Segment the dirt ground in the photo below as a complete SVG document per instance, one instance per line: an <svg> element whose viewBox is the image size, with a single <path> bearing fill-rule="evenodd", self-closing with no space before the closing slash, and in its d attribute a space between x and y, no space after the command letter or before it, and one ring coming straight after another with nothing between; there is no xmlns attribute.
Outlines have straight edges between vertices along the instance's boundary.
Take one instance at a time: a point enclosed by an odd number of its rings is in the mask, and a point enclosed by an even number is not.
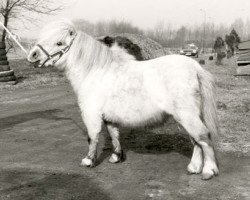
<svg viewBox="0 0 250 200"><path fill-rule="evenodd" d="M230 62L218 67L208 62L205 67L216 76L218 88L218 110L221 132L216 141L216 147L220 165L220 175L208 181L202 181L200 175L188 175L185 170L189 162L192 150L192 146L184 130L173 121L168 122L164 127L152 129L147 128L134 130L122 129L122 142L127 158L125 162L117 164L110 164L107 159L111 152L110 145L105 132L101 136L98 150L99 158L97 167L91 169L82 167L78 164L87 152L88 147L86 130L81 120L75 97L69 85L61 80L59 85L52 84L33 88L22 87L22 83L18 86L3 87L0 94L0 199L22 200L31 199L39 200L56 199L113 200L174 200L179 199L206 200L213 199L224 200L233 199L237 200L250 199L250 156L249 152L250 142L250 111L250 78L234 77L235 68Z"/></svg>

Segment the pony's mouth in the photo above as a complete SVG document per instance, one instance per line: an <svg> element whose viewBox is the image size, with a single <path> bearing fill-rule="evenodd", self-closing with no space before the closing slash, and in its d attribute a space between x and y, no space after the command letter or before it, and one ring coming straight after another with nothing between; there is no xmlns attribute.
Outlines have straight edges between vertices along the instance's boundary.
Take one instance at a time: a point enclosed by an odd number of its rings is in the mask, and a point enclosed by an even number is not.
<svg viewBox="0 0 250 200"><path fill-rule="evenodd" d="M41 67L40 60L33 62L29 62L31 67L32 66L34 66L32 67L37 68Z"/></svg>
<svg viewBox="0 0 250 200"><path fill-rule="evenodd" d="M43 68L52 67L54 66L50 64L48 65L44 65L43 62L42 63L39 59L38 61L32 62L30 62L30 66L33 66L35 68ZM54 62L53 63L54 65Z"/></svg>
<svg viewBox="0 0 250 200"><path fill-rule="evenodd" d="M31 63L29 64L35 68L42 68L46 66L42 66L42 62L39 60L35 62L29 62Z"/></svg>

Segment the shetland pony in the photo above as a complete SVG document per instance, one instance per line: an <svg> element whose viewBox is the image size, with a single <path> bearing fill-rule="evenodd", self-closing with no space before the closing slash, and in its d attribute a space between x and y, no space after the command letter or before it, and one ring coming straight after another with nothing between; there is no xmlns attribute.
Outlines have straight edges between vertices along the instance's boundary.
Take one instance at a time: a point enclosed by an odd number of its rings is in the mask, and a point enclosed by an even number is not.
<svg viewBox="0 0 250 200"><path fill-rule="evenodd" d="M206 71L193 59L179 55L169 55L151 60L147 61L137 61L130 55L120 48L115 45L109 48L83 32L77 31L72 23L66 20L60 20L47 25L42 31L37 43L31 50L28 56L28 61L38 64L39 67L53 65L59 69L64 71L72 86L77 96L83 120L87 128L89 139L89 151L86 157L82 159L81 165L92 167L95 165L96 157L96 149L99 135L101 131L102 124L105 124L111 137L114 150L109 160L112 164L122 161L122 149L119 140L119 127L124 126L128 127L143 126L159 122L164 121L164 116L170 115L185 128L189 134L194 145L193 155L187 169L191 173L202 173L202 179L209 179L218 174L219 172L211 139L211 135L217 135L218 129L217 123L216 106L214 96L214 83L211 74Z"/></svg>

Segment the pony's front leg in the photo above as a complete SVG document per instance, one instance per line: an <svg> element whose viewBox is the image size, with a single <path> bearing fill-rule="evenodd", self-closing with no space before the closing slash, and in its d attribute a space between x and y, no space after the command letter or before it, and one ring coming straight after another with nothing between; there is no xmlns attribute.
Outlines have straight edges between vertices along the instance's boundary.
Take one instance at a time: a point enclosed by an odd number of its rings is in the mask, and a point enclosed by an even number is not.
<svg viewBox="0 0 250 200"><path fill-rule="evenodd" d="M122 162L124 159L124 155L122 150L121 147L119 139L119 130L117 126L111 123L106 123L107 129L112 139L113 148L113 152L109 160L109 162L114 163Z"/></svg>
<svg viewBox="0 0 250 200"><path fill-rule="evenodd" d="M102 122L101 118L97 118L93 119L94 118L87 118L85 115L84 120L85 118L84 122L87 128L88 133L88 137L89 149L87 156L83 159L82 160L81 165L89 167L94 167L95 165L96 160L97 156L97 147L100 131L101 133Z"/></svg>

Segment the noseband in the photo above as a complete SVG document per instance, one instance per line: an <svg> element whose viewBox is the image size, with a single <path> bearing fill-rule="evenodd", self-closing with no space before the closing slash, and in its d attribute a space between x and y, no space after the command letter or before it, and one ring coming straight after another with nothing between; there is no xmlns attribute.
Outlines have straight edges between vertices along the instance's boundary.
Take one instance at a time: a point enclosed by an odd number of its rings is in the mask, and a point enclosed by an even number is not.
<svg viewBox="0 0 250 200"><path fill-rule="evenodd" d="M55 64L64 54L68 52L73 43L74 39L75 39L76 35L75 36L71 41L69 45L57 52L53 54L52 55L48 53L49 52L45 50L42 46L42 45L39 44L35 45L41 49L39 50L43 50L42 51L47 57L47 59L42 63L41 67L42 67L50 60L55 57L59 55L59 58L58 59L53 61L53 64Z"/></svg>

